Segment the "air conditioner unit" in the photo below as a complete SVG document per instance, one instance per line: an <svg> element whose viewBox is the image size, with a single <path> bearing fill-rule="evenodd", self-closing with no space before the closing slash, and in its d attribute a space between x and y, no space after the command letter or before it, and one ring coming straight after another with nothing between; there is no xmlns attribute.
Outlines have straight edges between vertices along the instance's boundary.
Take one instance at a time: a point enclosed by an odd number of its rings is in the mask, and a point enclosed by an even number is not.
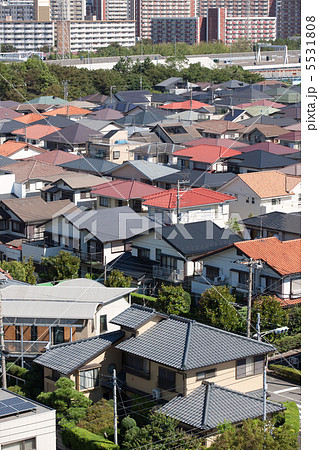
<svg viewBox="0 0 319 450"><path fill-rule="evenodd" d="M161 389L159 389L155 388L157 389L152 389L152 396L154 400L159 400L161 397Z"/></svg>

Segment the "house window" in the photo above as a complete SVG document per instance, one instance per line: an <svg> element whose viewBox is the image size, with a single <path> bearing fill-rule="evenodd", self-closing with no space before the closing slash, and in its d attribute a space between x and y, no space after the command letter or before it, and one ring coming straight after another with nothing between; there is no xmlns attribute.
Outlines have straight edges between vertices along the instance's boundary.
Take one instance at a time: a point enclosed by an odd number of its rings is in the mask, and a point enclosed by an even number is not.
<svg viewBox="0 0 319 450"><path fill-rule="evenodd" d="M106 332L107 330L107 315L101 315L100 318L100 333Z"/></svg>
<svg viewBox="0 0 319 450"><path fill-rule="evenodd" d="M0 231L4 230L8 230L8 221L6 220L1 220L0 223Z"/></svg>
<svg viewBox="0 0 319 450"><path fill-rule="evenodd" d="M100 197L99 200L99 205L104 207L108 207L109 206L108 203L109 199L106 197Z"/></svg>
<svg viewBox="0 0 319 450"><path fill-rule="evenodd" d="M175 372L171 370L161 367L159 367L158 374L158 387L162 389L171 391L175 391L176 386L175 379Z"/></svg>
<svg viewBox="0 0 319 450"><path fill-rule="evenodd" d="M36 442L36 438L31 438L33 439L29 439L12 443L4 445L2 443L1 449L4 450L35 450L37 449Z"/></svg>
<svg viewBox="0 0 319 450"><path fill-rule="evenodd" d="M242 271L238 272L238 283L241 284L248 284L248 282L249 274L246 272L240 272Z"/></svg>
<svg viewBox="0 0 319 450"><path fill-rule="evenodd" d="M156 249L156 261L161 261L161 249Z"/></svg>
<svg viewBox="0 0 319 450"><path fill-rule="evenodd" d="M249 196L246 196L246 203L249 203Z"/></svg>
<svg viewBox="0 0 319 450"><path fill-rule="evenodd" d="M95 368L93 369L82 371L80 371L79 382L79 386L80 390L83 390L96 387L99 385L99 368Z"/></svg>
<svg viewBox="0 0 319 450"><path fill-rule="evenodd" d="M17 232L23 234L24 232L24 224L20 222L16 221L12 221L12 231Z"/></svg>
<svg viewBox="0 0 319 450"><path fill-rule="evenodd" d="M53 333L53 345L64 343L64 328L62 327L53 327L52 331Z"/></svg>
<svg viewBox="0 0 319 450"><path fill-rule="evenodd" d="M145 248L138 248L138 257L144 259L150 259L150 250Z"/></svg>
<svg viewBox="0 0 319 450"><path fill-rule="evenodd" d="M120 159L120 151L113 151L113 159Z"/></svg>
<svg viewBox="0 0 319 450"><path fill-rule="evenodd" d="M248 357L243 359L237 360L236 365L236 379L238 379L263 373L264 363L264 355L257 355L259 356L252 357Z"/></svg>
<svg viewBox="0 0 319 450"><path fill-rule="evenodd" d="M277 205L281 204L281 199L279 198L273 198L272 201L272 205Z"/></svg>
<svg viewBox="0 0 319 450"><path fill-rule="evenodd" d="M127 372L131 373L143 378L149 379L150 374L149 361L143 358L126 353L123 353L123 363L124 367Z"/></svg>
<svg viewBox="0 0 319 450"><path fill-rule="evenodd" d="M206 266L206 277L212 279L219 276L219 268L217 267L210 266Z"/></svg>
<svg viewBox="0 0 319 450"><path fill-rule="evenodd" d="M251 199L251 203L254 204L255 204L255 197L252 196Z"/></svg>
<svg viewBox="0 0 319 450"><path fill-rule="evenodd" d="M196 379L199 380L203 380L211 378L216 376L216 368L208 370L199 372L196 373Z"/></svg>
<svg viewBox="0 0 319 450"><path fill-rule="evenodd" d="M163 267L166 267L173 270L177 270L177 259L173 257L165 255L162 255L161 258L161 263Z"/></svg>
<svg viewBox="0 0 319 450"><path fill-rule="evenodd" d="M31 325L30 330L31 328L31 341L37 341L38 337L38 329L36 325Z"/></svg>

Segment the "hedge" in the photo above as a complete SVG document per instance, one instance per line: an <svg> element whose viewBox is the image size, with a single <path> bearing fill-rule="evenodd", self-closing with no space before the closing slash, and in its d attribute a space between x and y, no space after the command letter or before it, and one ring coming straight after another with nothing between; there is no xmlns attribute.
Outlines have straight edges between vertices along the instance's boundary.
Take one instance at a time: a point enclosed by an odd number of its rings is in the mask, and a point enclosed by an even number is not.
<svg viewBox="0 0 319 450"><path fill-rule="evenodd" d="M131 295L132 301L135 303L142 305L149 303L149 302L154 304L157 300L157 299L158 298L141 294L140 294L133 292ZM151 306L153 306L152 304Z"/></svg>
<svg viewBox="0 0 319 450"><path fill-rule="evenodd" d="M289 401L291 402L284 402L283 405L286 409L284 412L285 418L285 424L289 426L289 427L294 433L298 433L300 429L300 419L299 410L297 405L295 402Z"/></svg>
<svg viewBox="0 0 319 450"><path fill-rule="evenodd" d="M300 371L287 366L272 364L270 364L269 367L270 370L274 371L275 374L279 375L284 378L297 384L301 384L301 376Z"/></svg>
<svg viewBox="0 0 319 450"><path fill-rule="evenodd" d="M76 427L70 428L66 427L61 430L62 440L63 444L67 447L73 450L119 450L119 446L114 444L112 441L107 440L102 437L82 428Z"/></svg>

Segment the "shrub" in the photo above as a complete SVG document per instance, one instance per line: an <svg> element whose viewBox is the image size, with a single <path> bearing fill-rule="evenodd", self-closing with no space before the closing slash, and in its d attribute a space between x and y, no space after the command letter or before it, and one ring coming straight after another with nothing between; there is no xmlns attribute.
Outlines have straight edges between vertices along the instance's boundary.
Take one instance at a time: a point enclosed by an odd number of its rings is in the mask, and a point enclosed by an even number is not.
<svg viewBox="0 0 319 450"><path fill-rule="evenodd" d="M295 383L300 384L301 380L301 376L300 371L297 370L290 367L287 367L282 365L270 364L269 369L274 371L274 373L286 379Z"/></svg>
<svg viewBox="0 0 319 450"><path fill-rule="evenodd" d="M82 428L76 427L69 428L67 427L62 429L61 433L62 437L62 441L65 446L73 450L79 450L77 449L86 450L118 450L119 446L115 445L112 441L107 440L102 437Z"/></svg>
<svg viewBox="0 0 319 450"><path fill-rule="evenodd" d="M114 422L113 424L114 412L113 406L105 399L101 399L101 400L87 408L86 415L77 425L77 426L85 429L95 434L102 435L106 432L108 436L113 435L114 431Z"/></svg>
<svg viewBox="0 0 319 450"><path fill-rule="evenodd" d="M134 427L136 427L136 422L132 417L128 416L122 419L120 430L121 430L121 434L124 435L126 431Z"/></svg>
<svg viewBox="0 0 319 450"><path fill-rule="evenodd" d="M139 294L134 292L131 295L132 301L137 304L143 305L145 304L151 307L155 307L156 305L155 306L157 299L156 297L148 296L143 294Z"/></svg>
<svg viewBox="0 0 319 450"><path fill-rule="evenodd" d="M289 402L284 402L283 404L286 409L284 412L285 418L285 424L295 433L299 433L300 427L300 417L298 407L296 403L291 401Z"/></svg>
<svg viewBox="0 0 319 450"><path fill-rule="evenodd" d="M298 349L301 348L301 333L298 334L293 336L282 336L276 339L273 343L279 352L282 353L292 350Z"/></svg>

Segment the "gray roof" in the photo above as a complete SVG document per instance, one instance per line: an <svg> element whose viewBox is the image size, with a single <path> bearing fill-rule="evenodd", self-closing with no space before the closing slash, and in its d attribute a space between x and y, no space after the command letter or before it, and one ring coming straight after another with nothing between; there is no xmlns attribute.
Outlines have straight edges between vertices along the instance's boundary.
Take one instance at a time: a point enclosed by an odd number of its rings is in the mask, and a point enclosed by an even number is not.
<svg viewBox="0 0 319 450"><path fill-rule="evenodd" d="M205 382L188 395L184 397L178 396L174 398L161 408L161 412L180 421L185 424L204 430L214 429L226 421L233 423L237 423L250 418L257 418L263 415L263 399L249 393L244 393L233 390L210 383ZM276 413L284 409L282 404L270 401L266 401L266 413L271 414Z"/></svg>
<svg viewBox="0 0 319 450"><path fill-rule="evenodd" d="M42 119L38 121L32 122L32 125L36 125L34 124L41 125L39 124L54 126L54 127L63 128L74 124L74 120L69 119L65 116L59 115L55 115L57 116L47 116Z"/></svg>
<svg viewBox="0 0 319 450"><path fill-rule="evenodd" d="M121 166L116 168L109 173L116 176L116 171L120 169L122 166L129 165L133 166L137 170L147 178L153 181L162 176L178 172L178 170L167 166L153 163L148 161L142 160L136 160L132 161L128 161Z"/></svg>
<svg viewBox="0 0 319 450"><path fill-rule="evenodd" d="M230 172L210 173L205 171L189 170L184 171L176 172L175 173L164 176L157 179L157 182L161 182L170 183L174 185L177 184L178 180L183 181L187 181L187 186L198 187L207 187L215 189L222 187L226 183L236 176L236 174Z"/></svg>
<svg viewBox="0 0 319 450"><path fill-rule="evenodd" d="M66 375L70 374L107 350L110 346L124 336L124 332L120 331L116 331L68 343L65 343L53 346L44 353L35 359L36 363L45 367L50 368Z"/></svg>
<svg viewBox="0 0 319 450"><path fill-rule="evenodd" d="M239 167L251 168L256 169L274 169L281 168L286 166L295 164L294 160L287 157L271 153L266 151L260 150L254 150L249 152L234 156L226 159L229 165L235 165Z"/></svg>
<svg viewBox="0 0 319 450"><path fill-rule="evenodd" d="M264 214L253 217L249 217L239 222L247 226L268 229L268 230L281 231L301 235L301 213L287 213L276 211L266 214Z"/></svg>
<svg viewBox="0 0 319 450"><path fill-rule="evenodd" d="M43 137L42 139L49 142L53 142L67 144L71 144L86 143L90 138L92 136L102 137L102 133L91 128L85 126L78 123L74 123L74 124L66 127L58 131L56 131L48 135Z"/></svg>
<svg viewBox="0 0 319 450"><path fill-rule="evenodd" d="M155 309L135 304L133 304L130 308L124 311L110 321L112 323L121 326L129 328L136 329L149 320L154 317L158 314Z"/></svg>
<svg viewBox="0 0 319 450"><path fill-rule="evenodd" d="M81 158L71 161L66 162L58 165L68 170L72 170L91 173L94 175L103 175L119 166L118 164L102 159L94 158L90 158L84 157L86 158Z"/></svg>
<svg viewBox="0 0 319 450"><path fill-rule="evenodd" d="M75 211L65 215L66 219L72 223L76 228L86 230L89 232L103 243L106 242L116 241L129 238L137 234L148 230L152 225L147 217L143 217L127 206L118 207L84 211L81 212Z"/></svg>
<svg viewBox="0 0 319 450"><path fill-rule="evenodd" d="M184 148L184 146L179 145L171 143L156 142L152 142L146 145L143 145L131 150L135 153L138 153L148 155L155 155L163 153L167 153L172 154L176 151Z"/></svg>
<svg viewBox="0 0 319 450"><path fill-rule="evenodd" d="M171 77L159 83L154 86L155 88L158 87L164 87L181 82L184 80L180 77Z"/></svg>
<svg viewBox="0 0 319 450"><path fill-rule="evenodd" d="M175 316L169 316L140 335L136 337L131 337L117 345L116 348L134 355L154 361L158 363L181 370L189 370L214 365L224 362L231 361L251 356L266 354L274 350L273 346L222 330L187 319ZM136 315L136 309L130 308L127 312L132 311L134 318Z"/></svg>

